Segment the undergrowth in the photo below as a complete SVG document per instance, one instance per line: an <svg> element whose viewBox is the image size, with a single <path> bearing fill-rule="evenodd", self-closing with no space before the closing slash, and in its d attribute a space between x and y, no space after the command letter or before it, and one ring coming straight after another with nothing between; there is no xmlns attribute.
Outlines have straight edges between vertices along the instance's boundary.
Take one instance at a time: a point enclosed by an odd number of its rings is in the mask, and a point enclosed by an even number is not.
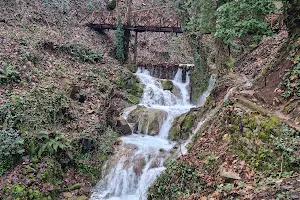
<svg viewBox="0 0 300 200"><path fill-rule="evenodd" d="M197 171L196 166L187 164L187 163L180 161L170 161L167 166L167 168L157 179L153 185L149 188L148 193L148 200L155 199L175 199L179 197L189 196L191 194L201 191L205 185L202 180L199 173Z"/></svg>

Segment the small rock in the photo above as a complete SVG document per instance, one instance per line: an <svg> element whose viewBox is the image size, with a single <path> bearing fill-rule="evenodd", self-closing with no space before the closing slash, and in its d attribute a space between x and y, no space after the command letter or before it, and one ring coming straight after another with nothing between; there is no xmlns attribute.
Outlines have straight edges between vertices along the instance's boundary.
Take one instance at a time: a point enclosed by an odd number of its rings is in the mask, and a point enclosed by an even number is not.
<svg viewBox="0 0 300 200"><path fill-rule="evenodd" d="M241 93L239 94L243 94L241 95L252 97L255 93L255 91L253 90L244 90L239 92Z"/></svg>
<svg viewBox="0 0 300 200"><path fill-rule="evenodd" d="M73 195L69 192L64 192L63 195L63 197L68 198L72 198Z"/></svg>
<svg viewBox="0 0 300 200"><path fill-rule="evenodd" d="M241 179L239 175L239 174L236 173L229 170L227 172L225 169L221 169L220 172L220 176L226 179L240 180Z"/></svg>

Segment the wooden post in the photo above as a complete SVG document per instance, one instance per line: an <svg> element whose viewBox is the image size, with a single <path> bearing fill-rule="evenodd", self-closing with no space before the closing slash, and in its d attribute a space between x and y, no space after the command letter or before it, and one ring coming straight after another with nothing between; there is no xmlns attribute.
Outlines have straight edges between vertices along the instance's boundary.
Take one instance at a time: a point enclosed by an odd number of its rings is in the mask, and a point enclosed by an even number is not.
<svg viewBox="0 0 300 200"><path fill-rule="evenodd" d="M138 38L138 33L136 30L135 34L135 38L134 51L134 64L138 63L137 62L137 52Z"/></svg>

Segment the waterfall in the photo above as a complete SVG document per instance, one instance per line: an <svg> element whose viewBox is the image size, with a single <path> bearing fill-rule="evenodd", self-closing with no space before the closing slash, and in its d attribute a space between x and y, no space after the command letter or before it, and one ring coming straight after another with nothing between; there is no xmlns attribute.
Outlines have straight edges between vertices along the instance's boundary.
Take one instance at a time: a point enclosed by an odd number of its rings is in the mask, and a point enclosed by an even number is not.
<svg viewBox="0 0 300 200"><path fill-rule="evenodd" d="M180 95L175 95L170 91L164 90L159 79L152 77L147 69L139 68L136 74L145 86L142 98L139 105L144 106L150 109L158 109L166 112L167 116L160 128L158 135L154 136L144 135L135 133L128 136L121 137L122 142L116 149L114 154L104 166L102 172L102 178L94 189L91 200L109 199L110 200L147 200L147 190L157 177L165 168L163 164L170 154L170 150L174 147L175 143L168 140L168 135L175 118L187 112L195 106L190 103L190 99L188 86L190 81L189 72L185 73L179 68L172 82L180 91ZM125 110L122 117L126 118L135 107L132 107Z"/></svg>

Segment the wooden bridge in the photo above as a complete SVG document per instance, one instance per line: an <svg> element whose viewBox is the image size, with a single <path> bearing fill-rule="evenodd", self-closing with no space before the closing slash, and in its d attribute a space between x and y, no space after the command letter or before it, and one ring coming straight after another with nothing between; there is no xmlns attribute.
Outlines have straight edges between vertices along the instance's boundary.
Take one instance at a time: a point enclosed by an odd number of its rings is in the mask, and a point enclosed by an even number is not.
<svg viewBox="0 0 300 200"><path fill-rule="evenodd" d="M118 16L120 16L123 24L123 29L136 32L153 32L176 33L182 33L184 32L180 25L179 21L174 13L169 11L167 12L165 8L161 7L157 7L159 8L144 9L126 12L109 11L101 12L90 12L85 18L81 20L81 23L90 27L97 30L117 30Z"/></svg>
<svg viewBox="0 0 300 200"><path fill-rule="evenodd" d="M134 63L136 63L137 54L138 32L153 32L174 33L178 34L184 32L174 11L169 10L165 7L160 7L144 9L134 10L132 12L132 1L128 0L128 3L125 9L117 9L114 11L90 12L81 20L81 24L86 25L93 29L98 31L109 30L116 30L118 23L118 18L120 17L122 21L122 27L125 31L125 36L126 42L125 46L128 53L129 49L130 32L133 31L135 32L134 57ZM127 59L128 55L125 56Z"/></svg>

